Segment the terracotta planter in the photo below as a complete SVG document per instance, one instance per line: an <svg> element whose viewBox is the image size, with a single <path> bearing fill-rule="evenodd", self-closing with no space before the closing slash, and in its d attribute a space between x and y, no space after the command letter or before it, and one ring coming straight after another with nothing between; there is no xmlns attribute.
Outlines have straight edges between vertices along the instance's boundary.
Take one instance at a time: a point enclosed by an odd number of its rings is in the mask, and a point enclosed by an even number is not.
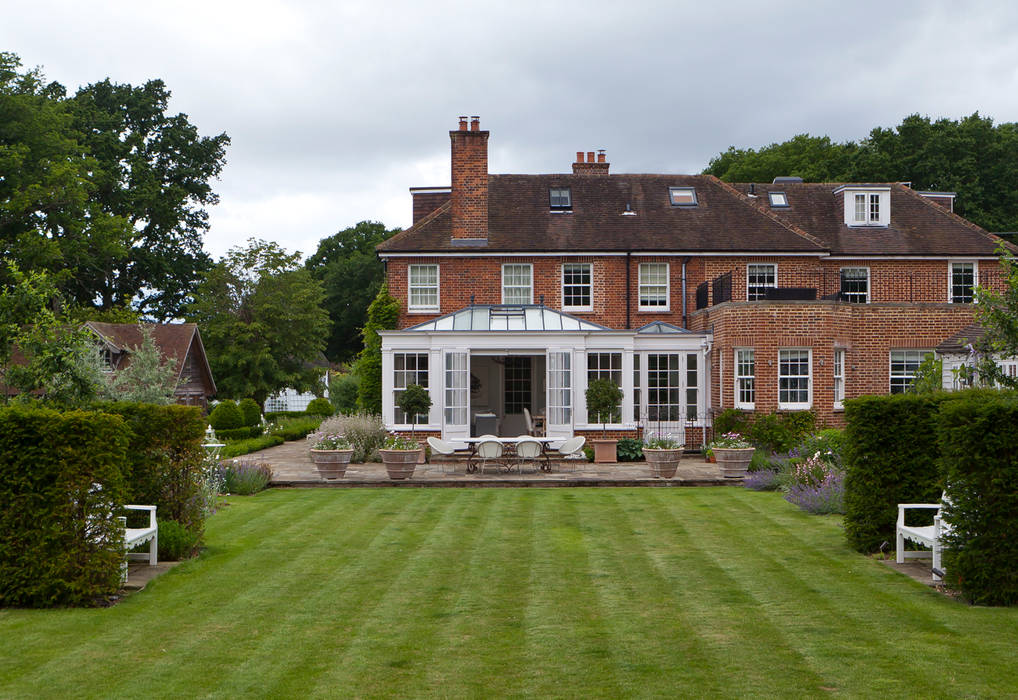
<svg viewBox="0 0 1018 700"><path fill-rule="evenodd" d="M617 463L617 440L613 439L594 439L590 441L593 444L595 457L594 462L599 464L612 463Z"/></svg>
<svg viewBox="0 0 1018 700"><path fill-rule="evenodd" d="M723 477L728 478L739 479L744 478L747 472L755 450L754 448L725 448L713 447L712 449L715 456Z"/></svg>
<svg viewBox="0 0 1018 700"><path fill-rule="evenodd" d="M412 476L416 466L423 453L423 450L402 450L380 449L379 452L387 471L389 477L393 480L405 480Z"/></svg>
<svg viewBox="0 0 1018 700"><path fill-rule="evenodd" d="M672 449L655 449L644 447L643 452L646 461L650 467L652 475L661 478L672 478L675 474L683 452L682 448Z"/></svg>
<svg viewBox="0 0 1018 700"><path fill-rule="evenodd" d="M353 449L337 450L321 450L311 449L310 452L312 461L313 461L322 477L327 480L331 480L343 477L354 451Z"/></svg>

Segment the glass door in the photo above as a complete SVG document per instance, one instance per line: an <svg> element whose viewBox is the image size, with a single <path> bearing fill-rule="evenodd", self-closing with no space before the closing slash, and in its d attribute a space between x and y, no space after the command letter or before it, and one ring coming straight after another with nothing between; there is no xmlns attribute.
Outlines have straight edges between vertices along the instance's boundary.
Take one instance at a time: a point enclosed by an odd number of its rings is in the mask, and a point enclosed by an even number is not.
<svg viewBox="0 0 1018 700"><path fill-rule="evenodd" d="M547 436L552 437L571 437L573 432L572 393L572 351L548 351L547 356Z"/></svg>
<svg viewBox="0 0 1018 700"><path fill-rule="evenodd" d="M469 354L465 351L445 351L444 356L444 386L443 439L468 438L470 433L469 417L470 369Z"/></svg>

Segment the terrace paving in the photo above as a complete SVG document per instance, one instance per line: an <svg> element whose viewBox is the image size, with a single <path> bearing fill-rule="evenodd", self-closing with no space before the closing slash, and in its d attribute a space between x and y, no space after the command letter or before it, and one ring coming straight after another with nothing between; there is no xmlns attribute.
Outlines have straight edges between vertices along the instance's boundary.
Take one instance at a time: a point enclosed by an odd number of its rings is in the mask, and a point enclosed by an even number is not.
<svg viewBox="0 0 1018 700"><path fill-rule="evenodd" d="M322 479L311 461L307 441L294 441L236 458L264 462L273 473L271 485L277 487L525 487L612 486L704 486L739 485L742 481L723 478L716 464L705 463L700 455L684 457L674 478L664 479L652 476L649 466L644 462L609 464L596 464L576 459L552 461L552 472L530 471L505 473L488 470L483 473L466 473L466 461L458 460L418 464L412 477L404 481L390 480L382 463L350 464L343 478L331 481Z"/></svg>

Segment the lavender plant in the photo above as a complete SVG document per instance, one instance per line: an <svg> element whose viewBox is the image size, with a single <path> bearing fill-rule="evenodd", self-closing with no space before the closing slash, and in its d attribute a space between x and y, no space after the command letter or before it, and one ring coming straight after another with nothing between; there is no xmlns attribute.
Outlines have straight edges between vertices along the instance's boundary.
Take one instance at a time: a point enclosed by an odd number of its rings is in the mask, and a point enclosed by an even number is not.
<svg viewBox="0 0 1018 700"><path fill-rule="evenodd" d="M221 463L219 470L223 480L223 488L225 493L244 495L249 495L260 492L266 488L271 480L272 474L271 469L263 463L250 460L237 460L235 461Z"/></svg>
<svg viewBox="0 0 1018 700"><path fill-rule="evenodd" d="M844 513L844 472L835 461L833 453L817 451L805 460L796 464L790 474L791 484L786 488L785 499L806 511L815 514Z"/></svg>

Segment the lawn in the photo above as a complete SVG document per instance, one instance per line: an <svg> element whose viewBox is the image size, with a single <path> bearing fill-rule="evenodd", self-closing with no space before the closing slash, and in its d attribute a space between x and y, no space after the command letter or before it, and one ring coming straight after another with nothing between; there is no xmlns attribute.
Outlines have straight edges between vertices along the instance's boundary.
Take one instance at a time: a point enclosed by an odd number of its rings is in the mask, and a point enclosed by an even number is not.
<svg viewBox="0 0 1018 700"><path fill-rule="evenodd" d="M757 696L1008 696L1018 691L1018 610L975 608L946 598L845 547L839 518L804 515L775 494L734 489L329 489L268 491L254 497L234 497L210 522L204 556L183 564L110 610L0 611L0 697L231 697L685 696L710 697Z"/></svg>

